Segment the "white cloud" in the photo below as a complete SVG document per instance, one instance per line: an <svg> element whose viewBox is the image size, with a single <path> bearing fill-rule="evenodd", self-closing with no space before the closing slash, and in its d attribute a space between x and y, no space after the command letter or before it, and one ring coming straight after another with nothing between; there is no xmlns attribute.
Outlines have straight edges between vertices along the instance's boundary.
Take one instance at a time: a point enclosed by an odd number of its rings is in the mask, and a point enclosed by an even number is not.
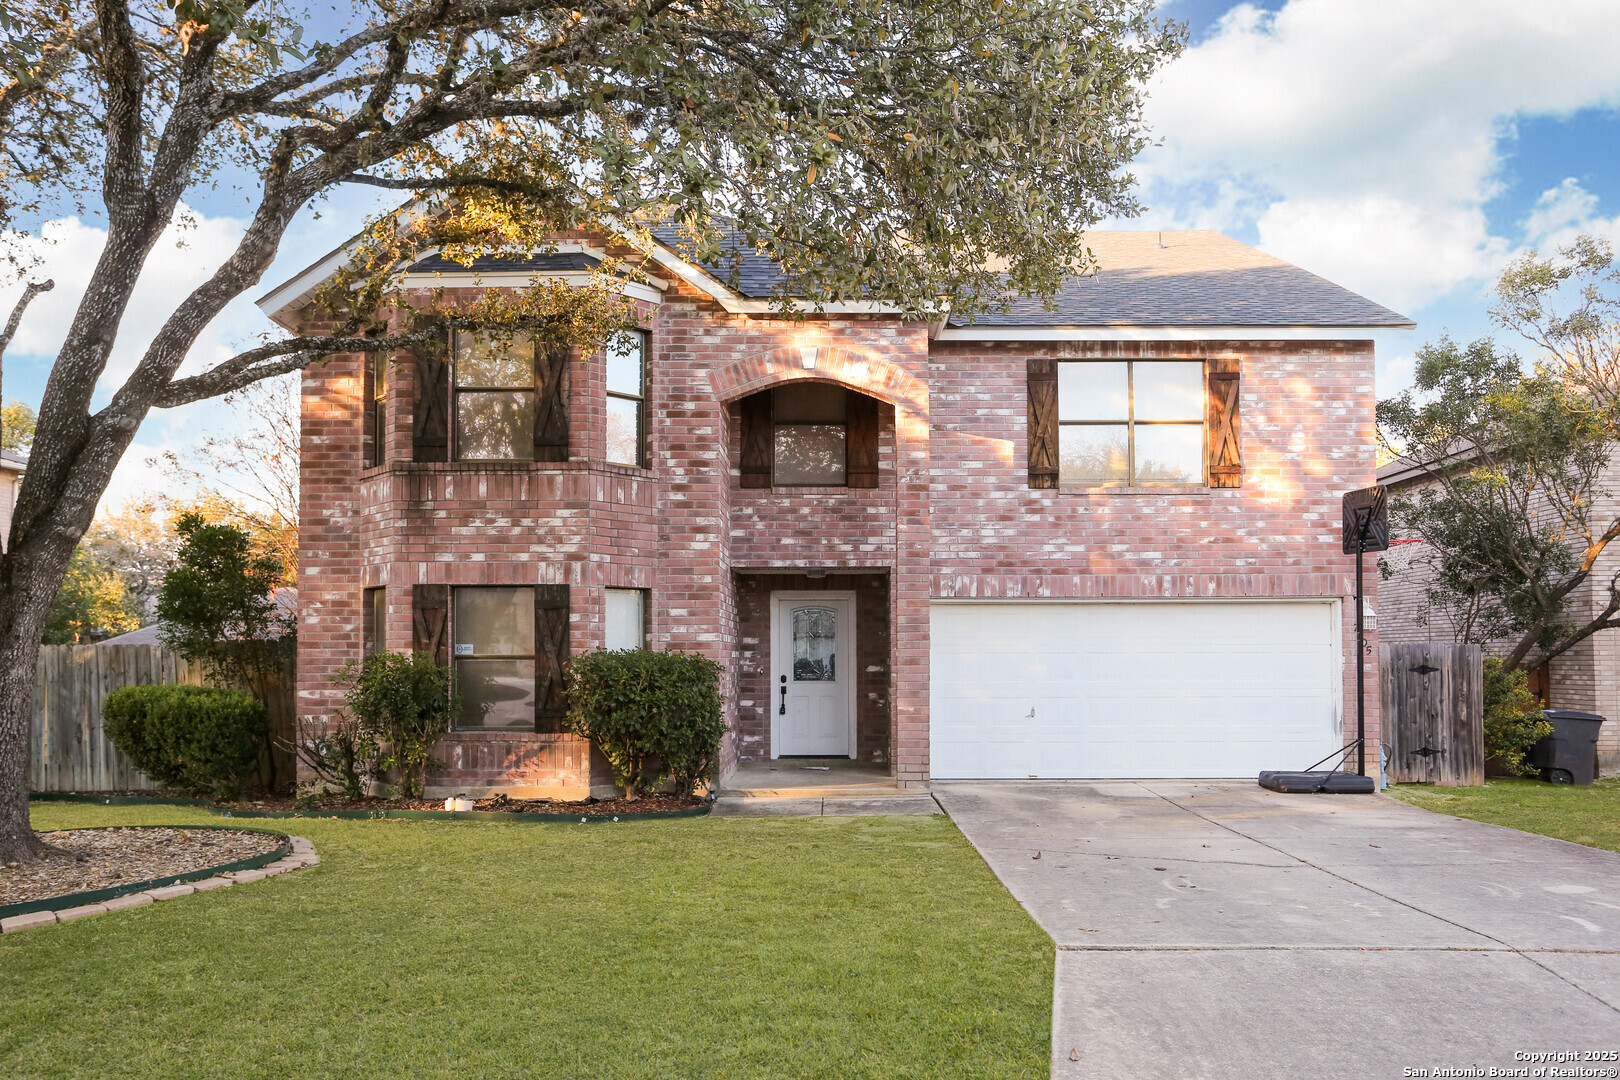
<svg viewBox="0 0 1620 1080"><path fill-rule="evenodd" d="M1545 255L1569 244L1580 234L1589 233L1620 241L1620 216L1605 218L1599 213L1599 199L1585 190L1576 178L1566 178L1557 186L1543 192L1523 223L1525 242Z"/></svg>
<svg viewBox="0 0 1620 1080"><path fill-rule="evenodd" d="M1152 224L1256 231L1262 246L1384 303L1411 311L1459 288L1480 289L1524 237L1491 236L1483 208L1500 191L1501 139L1518 116L1568 114L1583 107L1620 107L1620 68L1612 60L1612 42L1620 39L1620 5L1607 0L1370 0L1293 0L1273 14L1244 3L1230 10L1210 36L1169 67L1153 86L1146 119L1165 145L1146 153L1137 169Z"/></svg>
<svg viewBox="0 0 1620 1080"><path fill-rule="evenodd" d="M157 241L145 263L98 388L97 401L101 401L129 375L152 340L185 296L217 269L233 251L243 232L242 222L226 217L210 217L185 211L186 225L171 224ZM0 244L23 258L37 258L39 264L27 274L28 280L55 279L55 289L32 302L9 351L13 356L52 361L60 347L107 238L105 230L73 217L46 222L37 233L0 235ZM188 356L183 370L196 371L228 357L269 325L245 297L237 299L205 329ZM22 282L8 279L0 290L0 311L9 311L22 287Z"/></svg>

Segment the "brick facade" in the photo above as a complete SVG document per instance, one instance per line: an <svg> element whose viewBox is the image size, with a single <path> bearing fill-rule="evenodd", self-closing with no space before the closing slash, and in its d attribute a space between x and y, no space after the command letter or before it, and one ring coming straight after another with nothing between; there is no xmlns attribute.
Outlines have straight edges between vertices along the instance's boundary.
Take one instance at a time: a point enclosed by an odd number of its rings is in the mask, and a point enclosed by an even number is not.
<svg viewBox="0 0 1620 1080"><path fill-rule="evenodd" d="M858 742L862 760L887 763L902 786L929 781L929 602L945 597L1348 598L1354 578L1338 547L1339 496L1373 481L1373 352L1371 342L1171 342L1128 344L973 344L930 340L928 325L883 317L813 317L800 322L731 313L678 280L649 307L647 468L604 464L603 369L600 357L576 356L570 366L571 456L560 463L416 464L411 459L412 362L395 356L390 376L386 462L364 467L363 371L359 356L336 356L305 372L299 696L306 717L328 717L340 698L331 674L361 652L361 587L387 588L387 648L409 648L414 584L570 584L571 649L577 654L603 642L604 587L649 589L648 645L701 653L723 663L728 726L722 769L768 754L768 602L771 589L849 588L858 592ZM1034 357L1238 357L1242 364L1243 486L1231 489L1032 490L1027 483L1025 362ZM738 400L758 390L803 377L836 382L880 399L879 480L876 488L743 489L739 482ZM568 736L481 733L447 738L434 788L581 795L591 784L590 757ZM1353 611L1344 603L1347 729L1354 731ZM1369 700L1369 739L1377 739L1375 692Z"/></svg>

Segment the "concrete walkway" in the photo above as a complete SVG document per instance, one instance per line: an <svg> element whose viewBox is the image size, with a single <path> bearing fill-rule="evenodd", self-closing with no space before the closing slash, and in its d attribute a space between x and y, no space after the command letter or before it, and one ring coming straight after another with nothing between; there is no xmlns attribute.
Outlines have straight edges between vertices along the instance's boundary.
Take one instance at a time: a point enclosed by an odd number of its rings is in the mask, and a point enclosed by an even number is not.
<svg viewBox="0 0 1620 1080"><path fill-rule="evenodd" d="M1620 1051L1620 855L1427 812L1381 796L1288 796L1265 791L1251 782L935 782L933 793L996 873L1057 944L1053 1077L1396 1077L1449 1068L1523 1066L1515 1052ZM1620 1068L1613 1060L1584 1067Z"/></svg>

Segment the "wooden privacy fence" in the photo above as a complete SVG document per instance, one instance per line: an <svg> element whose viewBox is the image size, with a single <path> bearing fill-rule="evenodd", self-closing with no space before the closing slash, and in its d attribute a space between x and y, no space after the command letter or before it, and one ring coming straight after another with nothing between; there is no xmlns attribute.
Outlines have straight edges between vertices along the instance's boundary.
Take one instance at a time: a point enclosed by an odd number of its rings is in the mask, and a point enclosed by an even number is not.
<svg viewBox="0 0 1620 1080"><path fill-rule="evenodd" d="M40 649L30 731L29 786L34 792L155 790L159 786L139 771L105 736L101 704L109 693L126 685L204 683L201 667L158 645L101 644L77 646L45 646ZM273 740L292 739L296 703L293 670L290 664L268 697L267 708ZM289 753L278 749L267 755L261 752L260 779L266 786L289 783L295 766Z"/></svg>
<svg viewBox="0 0 1620 1080"><path fill-rule="evenodd" d="M1458 786L1482 785L1484 776L1482 652L1478 645L1429 644L1386 644L1380 647L1381 711L1389 749L1388 778L1391 783L1416 782Z"/></svg>

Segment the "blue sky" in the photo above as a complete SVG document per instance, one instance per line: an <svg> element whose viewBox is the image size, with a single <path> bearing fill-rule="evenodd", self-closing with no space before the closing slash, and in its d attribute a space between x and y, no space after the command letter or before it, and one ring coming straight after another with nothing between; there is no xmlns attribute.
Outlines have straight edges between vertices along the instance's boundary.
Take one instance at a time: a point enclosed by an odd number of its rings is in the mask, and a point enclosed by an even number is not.
<svg viewBox="0 0 1620 1080"><path fill-rule="evenodd" d="M1620 41L1620 2L1602 0L1272 0L1259 4L1206 0L1164 0L1160 14L1189 23L1191 46L1151 87L1146 117L1159 142L1135 166L1146 214L1108 227L1217 229L1329 278L1418 320L1418 329L1379 340L1379 393L1383 397L1409 384L1413 351L1446 330L1464 341L1493 332L1485 315L1492 280L1508 260L1530 247L1546 251L1586 230L1620 240L1620 66L1612 61L1613 42ZM240 233L247 204L241 193L222 188L195 196L196 226L156 249L102 386L123 375L178 296L216 266ZM34 306L6 360L5 393L37 404L55 346L101 240L95 224L65 219L48 230L54 242L41 250L59 287ZM350 234L361 216L392 198L360 188L304 212L265 279L267 287L291 275ZM108 494L111 502L158 482L143 459L230 426L230 410L207 404L151 415ZM270 326L245 298L209 328L187 365L197 370L251 343ZM16 288L0 288L0 310L9 310Z"/></svg>

